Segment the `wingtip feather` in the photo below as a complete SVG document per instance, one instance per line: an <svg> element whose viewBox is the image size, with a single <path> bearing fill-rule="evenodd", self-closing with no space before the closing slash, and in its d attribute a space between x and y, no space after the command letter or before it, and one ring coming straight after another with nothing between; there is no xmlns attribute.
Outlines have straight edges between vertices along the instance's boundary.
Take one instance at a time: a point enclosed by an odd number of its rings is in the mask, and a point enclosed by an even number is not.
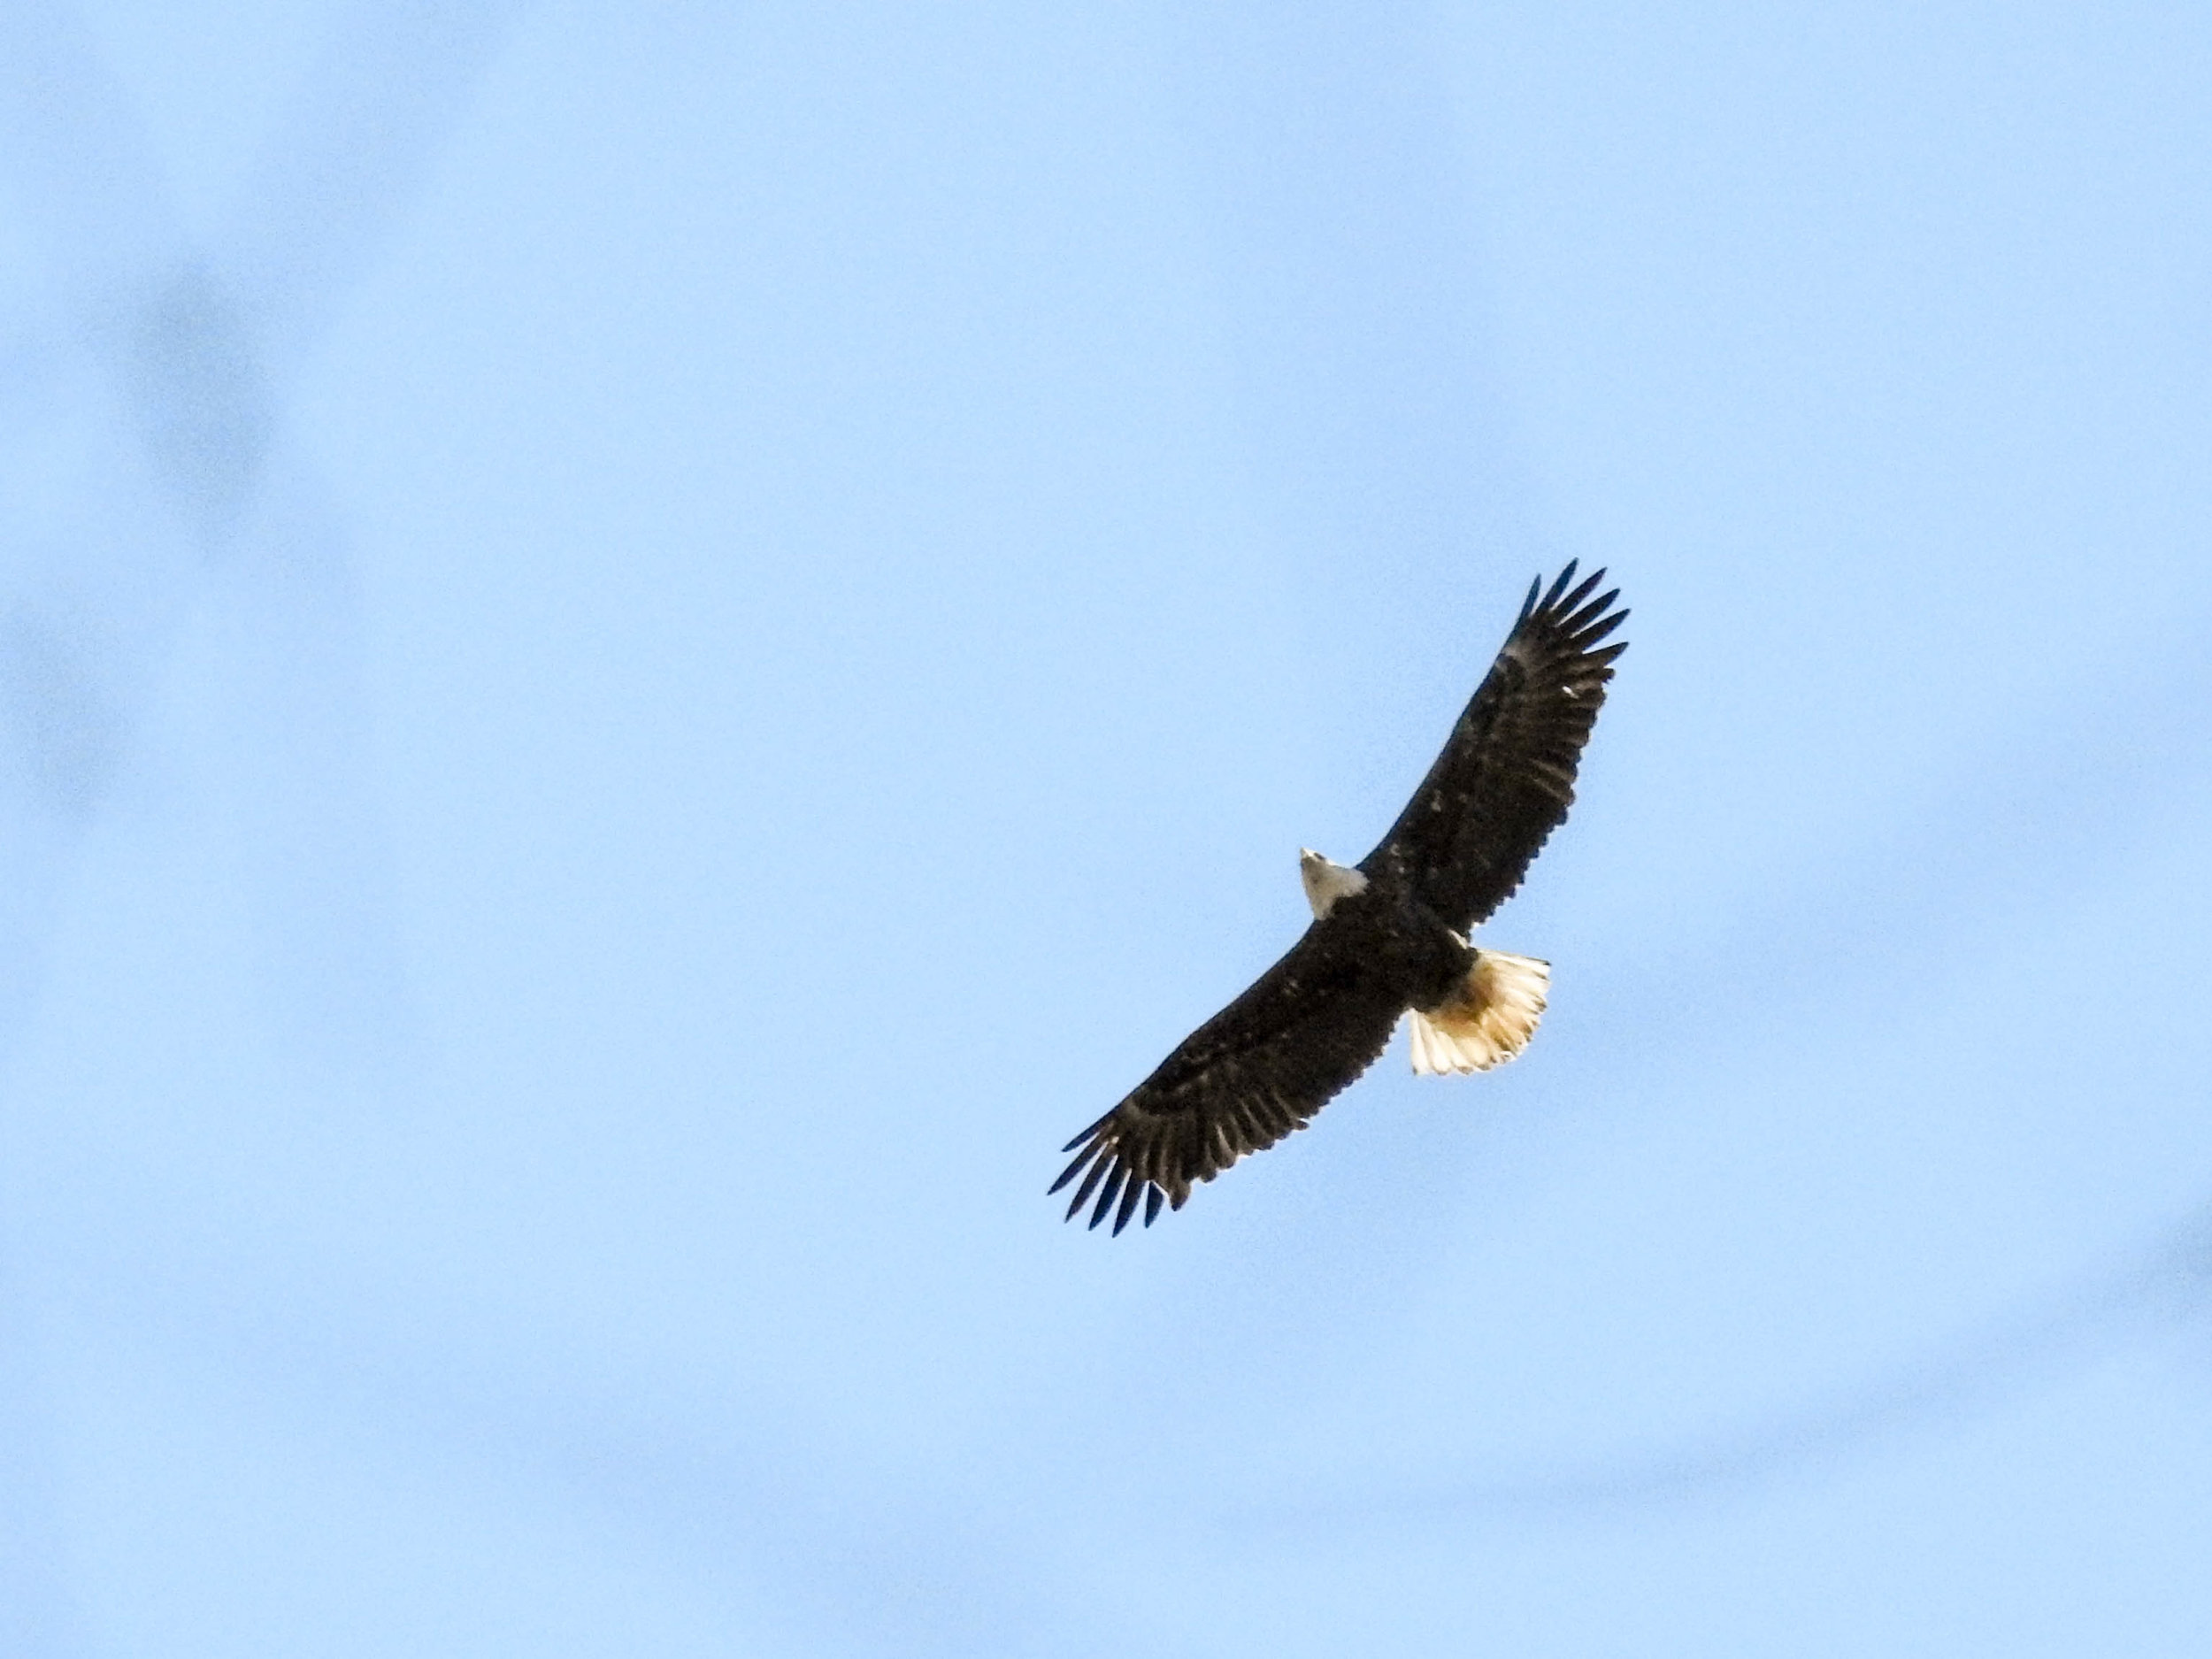
<svg viewBox="0 0 2212 1659"><path fill-rule="evenodd" d="M1571 637L1577 635L1606 614L1607 610L1618 596L1619 589L1614 588L1575 609L1560 624L1563 632Z"/></svg>
<svg viewBox="0 0 2212 1659"><path fill-rule="evenodd" d="M1621 611L1584 626L1572 635L1571 643L1577 649L1586 653L1590 649L1616 631L1626 618L1628 612Z"/></svg>
<svg viewBox="0 0 2212 1659"><path fill-rule="evenodd" d="M1101 1191L1088 1225L1089 1230L1095 1230L1102 1223L1119 1194L1130 1174L1127 1165L1117 1162Z"/></svg>
<svg viewBox="0 0 2212 1659"><path fill-rule="evenodd" d="M1148 1183L1133 1176L1126 1185L1118 1209L1111 1232L1113 1236L1118 1236L1125 1229L1148 1187Z"/></svg>
<svg viewBox="0 0 2212 1659"><path fill-rule="evenodd" d="M1534 610L1542 585L1542 579L1540 575L1532 580L1515 625L1517 628L1526 620Z"/></svg>
<svg viewBox="0 0 2212 1659"><path fill-rule="evenodd" d="M1560 599L1553 608L1561 611L1571 611L1577 609L1604 578L1606 572L1601 568L1587 577L1569 594Z"/></svg>
<svg viewBox="0 0 2212 1659"><path fill-rule="evenodd" d="M1113 1117L1110 1111L1080 1132L1062 1148L1063 1152L1073 1151L1078 1147L1096 1135Z"/></svg>
<svg viewBox="0 0 2212 1659"><path fill-rule="evenodd" d="M1091 1162L1095 1149L1094 1145L1087 1145L1070 1163L1048 1190L1048 1195L1054 1194L1068 1184L1087 1164Z"/></svg>
<svg viewBox="0 0 2212 1659"><path fill-rule="evenodd" d="M1095 1186L1111 1165L1109 1158L1098 1157L1092 1161L1090 1171L1071 1200L1064 1220L1071 1220L1086 1202L1089 1199Z"/></svg>

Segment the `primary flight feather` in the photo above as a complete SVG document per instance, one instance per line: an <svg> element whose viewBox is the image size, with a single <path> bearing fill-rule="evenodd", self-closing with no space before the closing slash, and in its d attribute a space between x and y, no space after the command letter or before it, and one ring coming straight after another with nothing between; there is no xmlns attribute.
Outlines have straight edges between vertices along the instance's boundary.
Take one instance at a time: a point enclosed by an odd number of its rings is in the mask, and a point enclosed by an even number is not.
<svg viewBox="0 0 2212 1659"><path fill-rule="evenodd" d="M1076 1155L1050 1191L1079 1179L1067 1217L1092 1202L1091 1227L1112 1215L1118 1234L1141 1206L1148 1226L1164 1204L1179 1210L1194 1186L1304 1125L1379 1056L1400 1018L1409 1016L1413 1068L1424 1075L1477 1071L1513 1058L1527 1045L1545 1006L1548 964L1469 944L1466 934L1507 899L1571 803L1576 769L1625 642L1602 643L1629 615L1613 607L1617 589L1592 597L1603 570L1576 584L1572 561L1548 588L1533 583L1513 628L1430 771L1382 841L1357 866L1340 866L1309 850L1301 853L1301 876L1315 919L1296 944L1246 991L1184 1041L1148 1079L1064 1148Z"/></svg>

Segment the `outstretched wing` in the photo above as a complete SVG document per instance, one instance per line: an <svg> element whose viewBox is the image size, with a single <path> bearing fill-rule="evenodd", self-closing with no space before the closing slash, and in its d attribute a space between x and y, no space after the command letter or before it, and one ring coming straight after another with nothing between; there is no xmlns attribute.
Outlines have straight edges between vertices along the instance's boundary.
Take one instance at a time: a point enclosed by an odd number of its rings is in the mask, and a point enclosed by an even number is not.
<svg viewBox="0 0 2212 1659"><path fill-rule="evenodd" d="M1571 561L1540 597L1541 580L1532 584L1514 628L1426 777L1386 837L1359 866L1371 879L1393 879L1461 931L1486 918L1517 888L1529 864L1570 810L1575 772L1624 642L1600 647L1629 613L1611 609L1617 589L1590 598L1606 572L1599 571L1569 591L1577 566Z"/></svg>
<svg viewBox="0 0 2212 1659"><path fill-rule="evenodd" d="M1209 1180L1246 1154L1261 1150L1300 1127L1379 1056L1404 1006L1401 994L1378 982L1348 930L1316 925L1256 982L1182 1042L1142 1085L1063 1148L1077 1155L1049 1191L1082 1178L1066 1212L1070 1219L1097 1192L1089 1225L1095 1227L1114 1210L1116 1234L1126 1225L1141 1198L1148 1226L1164 1202L1179 1210L1195 1183Z"/></svg>

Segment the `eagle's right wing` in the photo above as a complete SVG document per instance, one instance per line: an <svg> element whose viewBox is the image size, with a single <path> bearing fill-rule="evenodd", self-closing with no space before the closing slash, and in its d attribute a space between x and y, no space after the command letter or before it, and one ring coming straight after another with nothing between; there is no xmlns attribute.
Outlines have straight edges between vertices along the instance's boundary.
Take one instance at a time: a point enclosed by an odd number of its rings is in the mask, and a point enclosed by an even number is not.
<svg viewBox="0 0 2212 1659"><path fill-rule="evenodd" d="M1576 770L1624 643L1601 644L1629 614L1611 608L1618 590L1590 597L1605 575L1601 569L1571 589L1577 565L1571 561L1548 589L1533 584L1516 624L1427 775L1385 838L1358 867L1370 877L1398 882L1455 928L1463 930L1488 917L1517 888L1527 867L1571 805Z"/></svg>
<svg viewBox="0 0 2212 1659"><path fill-rule="evenodd" d="M1049 1191L1083 1176L1067 1211L1069 1219L1097 1192L1091 1227L1115 1210L1114 1233L1123 1230L1142 1198L1148 1226L1164 1202L1179 1210L1195 1183L1210 1179L1241 1156L1263 1148L1299 1128L1380 1056L1405 1005L1398 993L1379 985L1344 933L1317 924L1256 982L1182 1042L1144 1082L1065 1148L1077 1155Z"/></svg>

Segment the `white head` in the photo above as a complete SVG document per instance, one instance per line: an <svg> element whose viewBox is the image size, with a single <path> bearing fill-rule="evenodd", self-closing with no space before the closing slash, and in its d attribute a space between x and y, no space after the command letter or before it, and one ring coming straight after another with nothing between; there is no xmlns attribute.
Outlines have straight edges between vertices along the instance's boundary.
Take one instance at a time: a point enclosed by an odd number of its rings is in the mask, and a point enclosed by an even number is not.
<svg viewBox="0 0 2212 1659"><path fill-rule="evenodd" d="M1364 891L1369 879L1356 868L1338 864L1308 848L1300 851L1301 880L1316 918L1324 920L1339 900Z"/></svg>

